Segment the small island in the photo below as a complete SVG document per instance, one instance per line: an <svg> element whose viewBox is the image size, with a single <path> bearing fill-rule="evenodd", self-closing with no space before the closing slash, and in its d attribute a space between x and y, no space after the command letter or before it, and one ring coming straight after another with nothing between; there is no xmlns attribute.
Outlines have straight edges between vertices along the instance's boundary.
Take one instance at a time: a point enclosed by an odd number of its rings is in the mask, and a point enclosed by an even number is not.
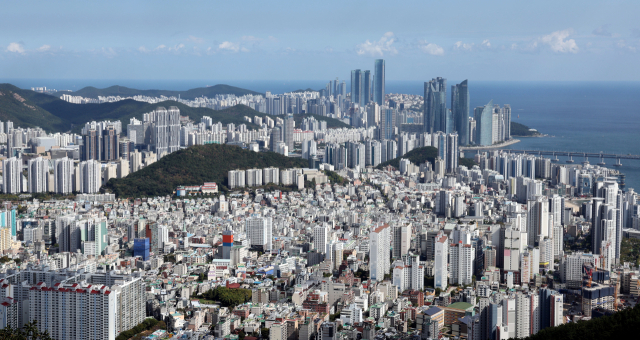
<svg viewBox="0 0 640 340"><path fill-rule="evenodd" d="M511 130L511 136L514 137L538 137L545 136L537 130L529 127L525 125L518 123L512 121L510 124Z"/></svg>

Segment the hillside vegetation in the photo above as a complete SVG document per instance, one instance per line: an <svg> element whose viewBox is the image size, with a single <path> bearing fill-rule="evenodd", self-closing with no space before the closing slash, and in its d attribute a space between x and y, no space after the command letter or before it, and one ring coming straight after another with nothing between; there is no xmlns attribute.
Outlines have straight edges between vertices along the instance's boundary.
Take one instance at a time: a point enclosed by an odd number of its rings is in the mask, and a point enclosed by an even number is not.
<svg viewBox="0 0 640 340"><path fill-rule="evenodd" d="M177 187L183 185L201 185L205 182L216 182L221 190L226 190L228 170L274 167L283 168L304 168L308 166L307 160L296 158L291 158L272 152L256 152L245 150L236 146L211 144L194 146L170 154L162 158L157 162L124 178L118 179L112 179L106 184L105 189L114 193L119 197L133 197L158 196L172 194Z"/></svg>
<svg viewBox="0 0 640 340"><path fill-rule="evenodd" d="M38 104L32 101L30 97L24 94L25 91L18 88L10 84L0 84L0 120L5 122L9 120L14 122L14 126L29 127L41 127L48 132L55 131L62 131L70 129L68 123L44 109L38 106Z"/></svg>
<svg viewBox="0 0 640 340"><path fill-rule="evenodd" d="M125 128L131 118L142 119L143 114L152 111L157 108L175 106L179 108L182 116L186 116L198 123L203 116L210 116L215 123L220 122L225 125L231 123L238 125L246 124L249 129L257 129L257 125L245 121L244 117L274 117L254 110L244 105L238 105L221 110L214 110L207 108L195 108L173 101L166 101L155 104L136 101L130 99L112 103L94 104L73 104L62 100L54 96L39 93L29 90L20 89L10 84L0 84L0 120L4 121L11 120L16 127L34 127L39 126L49 132L59 131L63 132L70 131L78 132L85 122L104 120L120 120ZM326 121L328 128L350 127L339 120L317 115L304 114L294 116L298 128L303 118L310 117Z"/></svg>
<svg viewBox="0 0 640 340"><path fill-rule="evenodd" d="M558 339L567 340L587 340L632 339L636 337L634 335L640 327L640 303L633 308L620 311L610 316L606 316L586 321L580 321L576 323L569 323L555 327L546 328L531 336L524 339L533 340L554 340Z"/></svg>
<svg viewBox="0 0 640 340"><path fill-rule="evenodd" d="M537 131L530 131L530 127L527 126L522 124L518 123L512 121L510 125L511 129L511 136L520 137L533 137L541 135L541 133Z"/></svg>
<svg viewBox="0 0 640 340"><path fill-rule="evenodd" d="M436 156L438 155L438 149L434 147L428 146L414 149L403 156L387 161L378 165L377 168L380 169L390 165L396 168L399 168L399 163L402 158L407 159L413 163L413 164L418 165L427 161L434 165ZM469 168L476 164L472 159L464 158L459 158L459 165L463 165Z"/></svg>
<svg viewBox="0 0 640 340"><path fill-rule="evenodd" d="M122 86L116 85L106 88L100 89L93 87L86 87L74 92L67 92L63 91L55 93L55 96L60 97L64 94L76 96L81 96L87 98L98 98L98 96L117 96L126 97L140 95L155 97L165 96L168 97L179 97L185 99L193 99L204 96L210 98L212 98L219 94L232 94L237 96L250 95L263 95L262 93L227 85L220 84L213 86L196 88L185 91L157 90L144 90L134 89Z"/></svg>

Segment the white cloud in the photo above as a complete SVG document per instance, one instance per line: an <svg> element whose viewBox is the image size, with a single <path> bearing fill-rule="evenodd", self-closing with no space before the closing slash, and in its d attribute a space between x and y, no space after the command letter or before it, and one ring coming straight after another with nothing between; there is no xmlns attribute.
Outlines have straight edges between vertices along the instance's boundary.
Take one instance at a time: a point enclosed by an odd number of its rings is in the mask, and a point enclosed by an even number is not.
<svg viewBox="0 0 640 340"><path fill-rule="evenodd" d="M44 44L46 45L43 45L37 49L40 52L45 52L50 50L52 46Z"/></svg>
<svg viewBox="0 0 640 340"><path fill-rule="evenodd" d="M469 43L464 43L461 41L457 41L454 45L454 49L458 50L467 51L471 51L473 48L475 44L473 43L467 44Z"/></svg>
<svg viewBox="0 0 640 340"><path fill-rule="evenodd" d="M432 43L427 43L426 41L422 41L420 45L420 49L426 53L432 55L440 56L444 55L444 49L436 44Z"/></svg>
<svg viewBox="0 0 640 340"><path fill-rule="evenodd" d="M166 48L166 45L162 44L155 48L156 51L158 51L162 50Z"/></svg>
<svg viewBox="0 0 640 340"><path fill-rule="evenodd" d="M139 52L146 53L150 51L144 46L140 46L138 49Z"/></svg>
<svg viewBox="0 0 640 340"><path fill-rule="evenodd" d="M219 50L225 50L233 52L249 52L249 50L238 43L231 42L227 41L222 42L224 43L219 44L218 49Z"/></svg>
<svg viewBox="0 0 640 340"><path fill-rule="evenodd" d="M17 43L13 42L9 44L7 48L7 51L15 53L24 54L25 51L23 46L21 43Z"/></svg>
<svg viewBox="0 0 640 340"><path fill-rule="evenodd" d="M617 47L626 51L631 52L637 52L638 48L635 46L631 44L627 43L627 41L623 40L619 40L616 44ZM640 47L640 44L638 44L639 45Z"/></svg>
<svg viewBox="0 0 640 340"><path fill-rule="evenodd" d="M394 34L392 32L388 32L383 35L379 41L371 42L368 40L361 44L357 45L357 55L363 55L367 54L373 56L377 56L382 57L386 53L393 54L397 54L398 52L396 48L392 46L395 40Z"/></svg>
<svg viewBox="0 0 640 340"><path fill-rule="evenodd" d="M487 39L485 39L484 41L483 39L482 46L484 46L488 48L492 47L491 46L491 44L489 40Z"/></svg>
<svg viewBox="0 0 640 340"><path fill-rule="evenodd" d="M549 45L552 51L560 53L578 53L579 48L574 39L567 39L573 32L572 28L567 30L557 31L545 36L541 37L540 40L543 43Z"/></svg>
<svg viewBox="0 0 640 340"><path fill-rule="evenodd" d="M187 40L192 42L197 43L199 44L204 42L204 39L190 35Z"/></svg>

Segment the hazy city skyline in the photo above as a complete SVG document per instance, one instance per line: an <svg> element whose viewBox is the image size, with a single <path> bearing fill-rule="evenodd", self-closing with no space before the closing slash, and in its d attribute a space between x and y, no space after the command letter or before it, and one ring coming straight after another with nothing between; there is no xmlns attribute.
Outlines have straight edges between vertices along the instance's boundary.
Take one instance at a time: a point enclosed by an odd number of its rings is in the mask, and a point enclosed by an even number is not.
<svg viewBox="0 0 640 340"><path fill-rule="evenodd" d="M329 2L305 4L304 8L295 3L246 2L242 9L234 8L235 4L196 1L188 3L148 2L125 3L116 1L107 3L61 2L7 3L0 17L0 73L4 78L139 79L281 79L302 80L346 77L349 69L372 69L372 59L384 58L387 62L387 80L425 80L442 74L452 79L497 80L636 80L640 67L636 62L640 45L640 24L634 21L634 15L640 11L640 4L624 1L602 3L577 1L518 3L495 1L490 4L465 1L452 3L408 2L390 4L385 2Z"/></svg>

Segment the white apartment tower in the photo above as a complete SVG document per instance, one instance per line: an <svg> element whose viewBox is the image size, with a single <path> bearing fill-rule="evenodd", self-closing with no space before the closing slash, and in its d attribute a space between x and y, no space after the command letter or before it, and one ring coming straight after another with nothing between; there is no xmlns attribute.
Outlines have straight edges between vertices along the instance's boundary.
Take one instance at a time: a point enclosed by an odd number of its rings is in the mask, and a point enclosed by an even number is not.
<svg viewBox="0 0 640 340"><path fill-rule="evenodd" d="M99 192L101 185L102 181L101 170L101 165L99 161L93 160L89 160L80 163L79 169L80 179L80 187L78 191L89 194L93 194Z"/></svg>
<svg viewBox="0 0 640 340"><path fill-rule="evenodd" d="M388 274L390 270L390 252L391 248L390 241L390 228L388 224L385 224L374 227L370 233L370 257L369 261L370 265L370 279L381 282L384 278L385 274Z"/></svg>
<svg viewBox="0 0 640 340"><path fill-rule="evenodd" d="M73 190L73 178L74 164L73 160L66 157L56 160L54 163L54 189L55 193L60 194L70 194Z"/></svg>
<svg viewBox="0 0 640 340"><path fill-rule="evenodd" d="M49 179L49 162L41 157L37 157L37 158L29 160L28 165L28 193L38 193L47 192Z"/></svg>
<svg viewBox="0 0 640 340"><path fill-rule="evenodd" d="M442 290L446 290L448 283L448 267L447 269L449 250L449 241L447 237L444 233L440 232L436 237L435 241L434 270L434 287Z"/></svg>
<svg viewBox="0 0 640 340"><path fill-rule="evenodd" d="M11 157L2 161L3 169L3 193L8 194L17 194L21 192L22 186L22 164L21 160L15 157Z"/></svg>
<svg viewBox="0 0 640 340"><path fill-rule="evenodd" d="M264 251L268 251L272 250L272 217L249 217L245 223L246 227L247 237L251 246L262 246Z"/></svg>
<svg viewBox="0 0 640 340"><path fill-rule="evenodd" d="M314 227L313 232L313 239L314 249L321 253L326 253L326 247L329 242L329 238L330 234L327 226L323 225L319 225Z"/></svg>

